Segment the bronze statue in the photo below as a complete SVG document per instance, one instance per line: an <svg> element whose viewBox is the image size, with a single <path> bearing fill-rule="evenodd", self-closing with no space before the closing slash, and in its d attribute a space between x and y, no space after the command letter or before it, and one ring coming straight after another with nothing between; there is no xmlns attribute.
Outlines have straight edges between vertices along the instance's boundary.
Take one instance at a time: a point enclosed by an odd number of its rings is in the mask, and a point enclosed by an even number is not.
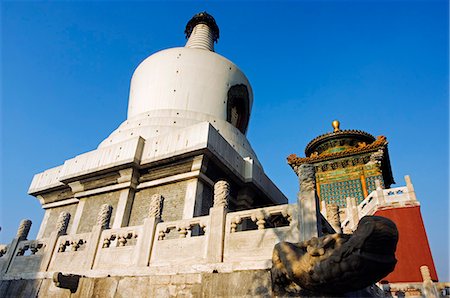
<svg viewBox="0 0 450 298"><path fill-rule="evenodd" d="M352 235L344 234L332 234L297 243L281 242L276 245L273 252L272 280L275 288L285 288L293 283L310 292L337 295L362 289L371 285L393 271L396 263L395 252L398 239L398 231L395 224L387 218L376 216L365 216L360 221L356 230Z"/></svg>

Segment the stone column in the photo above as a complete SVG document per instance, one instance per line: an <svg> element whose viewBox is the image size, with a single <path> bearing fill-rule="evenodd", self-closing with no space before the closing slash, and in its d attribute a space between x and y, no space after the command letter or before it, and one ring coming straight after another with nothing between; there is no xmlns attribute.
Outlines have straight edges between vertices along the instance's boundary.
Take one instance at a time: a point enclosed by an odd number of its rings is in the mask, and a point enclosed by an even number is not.
<svg viewBox="0 0 450 298"><path fill-rule="evenodd" d="M148 266L151 258L152 248L155 240L155 236L157 224L161 221L162 212L164 197L159 194L154 194L150 199L150 207L148 213L148 217L144 219L143 228L143 232L141 244L138 255L138 266Z"/></svg>
<svg viewBox="0 0 450 298"><path fill-rule="evenodd" d="M111 228L118 228L127 226L129 222L129 218L131 213L131 209L134 199L135 194L135 190L138 184L138 171L132 168L128 168L119 171L120 176L117 180L118 184L125 183L129 183L130 186L120 191L119 198L115 214L115 218Z"/></svg>
<svg viewBox="0 0 450 298"><path fill-rule="evenodd" d="M438 298L439 296L437 289L431 278L430 272L428 266L421 266L420 269L423 281L423 293L425 297L430 298Z"/></svg>
<svg viewBox="0 0 450 298"><path fill-rule="evenodd" d="M305 241L315 237L321 236L322 232L322 229L320 221L320 213L319 200L316 191L314 166L310 164L301 164L296 171L299 178L300 190L297 201L298 207L298 222L300 234L300 241Z"/></svg>
<svg viewBox="0 0 450 298"><path fill-rule="evenodd" d="M184 200L183 215L182 219L188 219L200 215L201 211L202 200L203 184L198 178L188 180L186 186L186 190Z"/></svg>
<svg viewBox="0 0 450 298"><path fill-rule="evenodd" d="M72 223L70 231L67 233L72 234L77 234L77 232L81 219L84 209L85 204L86 202L86 198L81 198L78 203L77 205L77 209L72 219Z"/></svg>
<svg viewBox="0 0 450 298"><path fill-rule="evenodd" d="M85 264L85 269L89 270L93 268L96 255L102 232L105 229L109 229L110 222L113 209L111 205L107 204L103 204L100 208L97 218L97 223L92 229L91 234L89 238L88 243L86 250L87 250Z"/></svg>
<svg viewBox="0 0 450 298"><path fill-rule="evenodd" d="M213 263L222 262L223 260L224 239L226 218L227 210L230 199L231 188L229 182L223 180L217 181L214 186L214 204L212 208L210 208L210 226L206 228L209 235L208 239L207 258L208 262Z"/></svg>
<svg viewBox="0 0 450 298"><path fill-rule="evenodd" d="M36 239L40 239L45 237L43 237L44 235L45 229L47 225L48 220L50 217L50 209L45 209L45 213L40 226Z"/></svg>
<svg viewBox="0 0 450 298"><path fill-rule="evenodd" d="M339 211L339 206L336 204L327 204L326 207L326 217L328 221L336 232L337 233L342 233L340 216Z"/></svg>

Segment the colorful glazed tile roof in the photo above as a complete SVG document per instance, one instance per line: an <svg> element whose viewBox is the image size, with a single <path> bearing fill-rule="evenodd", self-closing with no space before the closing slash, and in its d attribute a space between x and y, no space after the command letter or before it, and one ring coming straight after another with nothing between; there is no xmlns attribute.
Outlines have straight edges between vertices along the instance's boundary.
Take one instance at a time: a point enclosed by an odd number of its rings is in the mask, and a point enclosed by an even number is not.
<svg viewBox="0 0 450 298"><path fill-rule="evenodd" d="M350 156L356 154L371 152L378 150L378 149L387 146L388 142L385 136L378 136L376 140L372 143L358 147L351 148L343 151L332 153L325 153L318 155L312 155L309 157L300 158L296 154L292 154L287 157L288 164L292 167L307 163L313 163L344 157ZM323 135L316 138L309 143L307 147L313 142L318 139L328 135L332 134L348 132L348 131L341 131ZM352 132L363 133L371 136L370 134L360 131L352 130Z"/></svg>

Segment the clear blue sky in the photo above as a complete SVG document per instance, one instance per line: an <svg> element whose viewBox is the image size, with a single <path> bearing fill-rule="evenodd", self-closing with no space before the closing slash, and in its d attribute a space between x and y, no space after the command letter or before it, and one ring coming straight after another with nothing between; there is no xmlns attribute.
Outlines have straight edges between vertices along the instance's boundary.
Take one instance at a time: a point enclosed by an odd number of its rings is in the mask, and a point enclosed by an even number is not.
<svg viewBox="0 0 450 298"><path fill-rule="evenodd" d="M291 152L302 156L305 145L317 135L331 131L331 120L340 119L342 129L362 129L374 135L387 135L394 176L398 186L404 185L403 175L410 174L416 189L440 280L449 280L449 191L448 16L447 1L375 1L203 2L19 2L1 1L1 85L1 123L2 131L0 243L11 241L21 218L29 218L33 220L32 238L36 235L43 213L36 198L26 195L33 174L61 164L76 155L92 150L125 119L130 78L137 65L150 54L165 48L185 45L184 26L194 13L206 10L216 18L221 36L215 50L236 63L247 75L253 87L255 98L248 136L266 171L293 203L298 189L296 177L285 161Z"/></svg>

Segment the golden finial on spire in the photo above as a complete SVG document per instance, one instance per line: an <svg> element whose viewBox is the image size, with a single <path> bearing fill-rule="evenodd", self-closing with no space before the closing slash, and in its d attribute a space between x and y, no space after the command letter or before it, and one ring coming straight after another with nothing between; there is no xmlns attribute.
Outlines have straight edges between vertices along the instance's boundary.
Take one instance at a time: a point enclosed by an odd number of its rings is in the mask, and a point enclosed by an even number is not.
<svg viewBox="0 0 450 298"><path fill-rule="evenodd" d="M334 132L336 132L340 131L340 122L338 120L334 120L332 123L333 129L334 127Z"/></svg>

